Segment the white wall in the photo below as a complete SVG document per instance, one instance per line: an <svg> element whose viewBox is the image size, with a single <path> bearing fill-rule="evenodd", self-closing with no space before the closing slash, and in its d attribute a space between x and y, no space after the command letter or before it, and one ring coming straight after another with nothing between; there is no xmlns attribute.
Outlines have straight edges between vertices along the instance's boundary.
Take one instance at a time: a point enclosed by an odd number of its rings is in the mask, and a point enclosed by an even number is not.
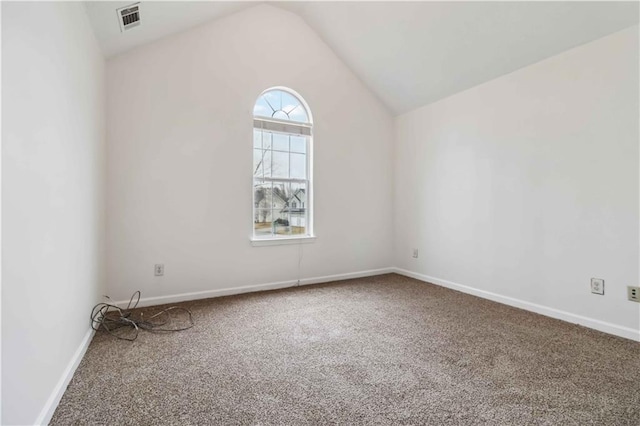
<svg viewBox="0 0 640 426"><path fill-rule="evenodd" d="M2 425L33 424L38 419L46 421L48 399L53 395L76 351L90 329L88 318L92 306L103 292L104 225L104 63L81 3L24 3L2 2L2 264Z"/></svg>
<svg viewBox="0 0 640 426"><path fill-rule="evenodd" d="M412 272L604 322L623 334L640 337L640 304L626 301L626 286L639 283L639 179L638 26L579 47L397 118L396 180L395 185L396 265ZM588 282L592 276L606 279L606 295L591 295ZM411 259L411 248L420 248L419 259Z"/></svg>
<svg viewBox="0 0 640 426"><path fill-rule="evenodd" d="M268 5L261 5L123 54L107 61L108 98L108 291L115 300L128 299L133 291L140 289L144 298L231 288L389 267L392 257L392 161L393 119L382 105L298 16ZM249 240L252 230L252 105L263 90L273 86L288 86L304 96L314 116L315 229L318 239L312 244L252 248ZM154 277L153 264L165 263L165 277ZM300 250L302 255L300 276L298 268Z"/></svg>

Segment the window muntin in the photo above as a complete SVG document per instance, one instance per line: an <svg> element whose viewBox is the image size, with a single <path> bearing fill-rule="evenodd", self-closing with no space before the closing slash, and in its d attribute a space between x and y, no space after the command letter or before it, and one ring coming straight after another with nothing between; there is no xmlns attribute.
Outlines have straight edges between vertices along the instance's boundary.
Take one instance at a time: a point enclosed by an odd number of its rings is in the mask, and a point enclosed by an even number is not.
<svg viewBox="0 0 640 426"><path fill-rule="evenodd" d="M253 166L253 234L255 239L272 239L312 236L310 203L311 185L310 161L311 135L311 125L310 114L300 98L287 90L278 88L265 91L258 99L254 107Z"/></svg>
<svg viewBox="0 0 640 426"><path fill-rule="evenodd" d="M288 92L283 90L274 89L264 92L258 99L254 107L254 117L264 117L287 121L291 121L301 123L310 123L309 116L306 109L299 98Z"/></svg>

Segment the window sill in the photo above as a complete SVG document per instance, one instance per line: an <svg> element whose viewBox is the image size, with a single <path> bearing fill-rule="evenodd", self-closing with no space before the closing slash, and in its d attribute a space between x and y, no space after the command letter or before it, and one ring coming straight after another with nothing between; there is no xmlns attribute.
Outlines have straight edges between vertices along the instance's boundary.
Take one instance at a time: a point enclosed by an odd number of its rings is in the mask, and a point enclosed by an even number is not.
<svg viewBox="0 0 640 426"><path fill-rule="evenodd" d="M306 244L315 242L316 238L315 236L306 236L302 237L278 238L251 238L251 245L255 247L266 246L286 245L293 244Z"/></svg>

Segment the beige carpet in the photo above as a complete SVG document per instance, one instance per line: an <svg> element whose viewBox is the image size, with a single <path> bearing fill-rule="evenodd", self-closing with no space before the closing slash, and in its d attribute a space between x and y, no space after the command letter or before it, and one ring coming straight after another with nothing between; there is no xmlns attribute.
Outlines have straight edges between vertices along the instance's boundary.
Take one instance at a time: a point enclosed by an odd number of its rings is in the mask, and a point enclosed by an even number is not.
<svg viewBox="0 0 640 426"><path fill-rule="evenodd" d="M271 424L433 424L640 425L640 344L393 274L341 282L198 301L184 304L193 311L196 327L175 334L153 334L142 331L135 342L120 341L100 332L95 336L50 424L204 425Z"/></svg>

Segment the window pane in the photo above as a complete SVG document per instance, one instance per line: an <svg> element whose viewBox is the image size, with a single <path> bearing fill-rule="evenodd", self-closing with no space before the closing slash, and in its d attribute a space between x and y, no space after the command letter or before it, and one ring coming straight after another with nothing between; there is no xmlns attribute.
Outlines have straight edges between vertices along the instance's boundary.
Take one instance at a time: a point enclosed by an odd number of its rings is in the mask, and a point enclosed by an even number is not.
<svg viewBox="0 0 640 426"><path fill-rule="evenodd" d="M266 236L271 235L272 231L272 209L255 209L254 212L254 231L255 235Z"/></svg>
<svg viewBox="0 0 640 426"><path fill-rule="evenodd" d="M272 154L272 163L271 176L276 177L289 177L289 153L284 152L280 152L274 151Z"/></svg>
<svg viewBox="0 0 640 426"><path fill-rule="evenodd" d="M291 152L302 153L306 153L306 138L302 137L294 136L290 136L291 142Z"/></svg>
<svg viewBox="0 0 640 426"><path fill-rule="evenodd" d="M274 232L278 235L287 235L290 233L289 220L289 208L288 208L291 191L291 184L287 182L274 183L274 194L278 194L280 201L278 208L274 208Z"/></svg>
<svg viewBox="0 0 640 426"><path fill-rule="evenodd" d="M254 113L253 111L254 116L256 116L271 117L273 113L272 109L266 101L263 95L257 101L255 105L254 106Z"/></svg>
<svg viewBox="0 0 640 426"><path fill-rule="evenodd" d="M281 97L282 91L277 90L273 90L265 93L262 97L268 106L269 105L273 112L281 109L282 102Z"/></svg>
<svg viewBox="0 0 640 426"><path fill-rule="evenodd" d="M272 208L272 186L271 182L263 182L265 183L258 182L254 182L254 208L261 209L268 209Z"/></svg>
<svg viewBox="0 0 640 426"><path fill-rule="evenodd" d="M273 224L273 228L276 235L290 235L291 231L289 219L289 214L285 211L279 211L281 212L274 211L274 216L275 218Z"/></svg>
<svg viewBox="0 0 640 426"><path fill-rule="evenodd" d="M306 183L291 183L290 194L293 200L297 201L299 206L306 202Z"/></svg>
<svg viewBox="0 0 640 426"><path fill-rule="evenodd" d="M280 134L274 134L276 133L272 134L273 145L273 149L275 150L284 151L289 151L289 137L288 135Z"/></svg>
<svg viewBox="0 0 640 426"><path fill-rule="evenodd" d="M281 94L282 105L282 109L288 114L293 110L297 108L300 104L299 100L289 93L282 91Z"/></svg>
<svg viewBox="0 0 640 426"><path fill-rule="evenodd" d="M280 211L285 208L288 199L289 189L289 184L285 182L273 182L272 197L272 208L278 211Z"/></svg>
<svg viewBox="0 0 640 426"><path fill-rule="evenodd" d="M262 157L263 151L260 149L254 149L253 162L254 176L262 176L263 174L263 170Z"/></svg>
<svg viewBox="0 0 640 426"><path fill-rule="evenodd" d="M260 150L254 149L254 177L271 177L271 151L265 150Z"/></svg>
<svg viewBox="0 0 640 426"><path fill-rule="evenodd" d="M300 105L300 106L289 113L289 120L297 122L306 123L310 122L309 121L309 120L305 111L304 112L304 108Z"/></svg>
<svg viewBox="0 0 640 426"><path fill-rule="evenodd" d="M261 149L262 147L262 133L260 130L254 129L254 138L253 136L254 144L254 148Z"/></svg>
<svg viewBox="0 0 640 426"><path fill-rule="evenodd" d="M282 99L282 110L288 115L288 119L292 121L301 122L309 122L308 118L304 108L298 99L292 95L286 92L282 92L281 101Z"/></svg>
<svg viewBox="0 0 640 426"><path fill-rule="evenodd" d="M290 165L291 169L290 177L293 178L302 178L302 179L306 178L306 154L299 154L291 153Z"/></svg>
<svg viewBox="0 0 640 426"><path fill-rule="evenodd" d="M287 92L278 90L272 90L262 95L256 102L254 109L254 116L270 117L304 123L308 123L309 119L306 110L300 101L294 96Z"/></svg>
<svg viewBox="0 0 640 426"><path fill-rule="evenodd" d="M271 149L272 145L272 134L268 132L260 131L262 140L262 148L265 149Z"/></svg>
<svg viewBox="0 0 640 426"><path fill-rule="evenodd" d="M290 220L291 232L292 234L301 235L306 235L306 209L299 209L295 212L291 213L291 222Z"/></svg>
<svg viewBox="0 0 640 426"><path fill-rule="evenodd" d="M307 221L306 210L307 192L305 183L291 183L289 202L290 225L292 234L306 234L306 225ZM293 207L295 202L295 207Z"/></svg>
<svg viewBox="0 0 640 426"><path fill-rule="evenodd" d="M277 235L285 235L289 234L289 226L288 209L287 207L290 194L290 183L286 182L273 182L273 197L274 201L273 216L273 231Z"/></svg>
<svg viewBox="0 0 640 426"><path fill-rule="evenodd" d="M279 119L282 120L289 120L289 116L287 114L280 110L278 110L273 114L273 118Z"/></svg>

